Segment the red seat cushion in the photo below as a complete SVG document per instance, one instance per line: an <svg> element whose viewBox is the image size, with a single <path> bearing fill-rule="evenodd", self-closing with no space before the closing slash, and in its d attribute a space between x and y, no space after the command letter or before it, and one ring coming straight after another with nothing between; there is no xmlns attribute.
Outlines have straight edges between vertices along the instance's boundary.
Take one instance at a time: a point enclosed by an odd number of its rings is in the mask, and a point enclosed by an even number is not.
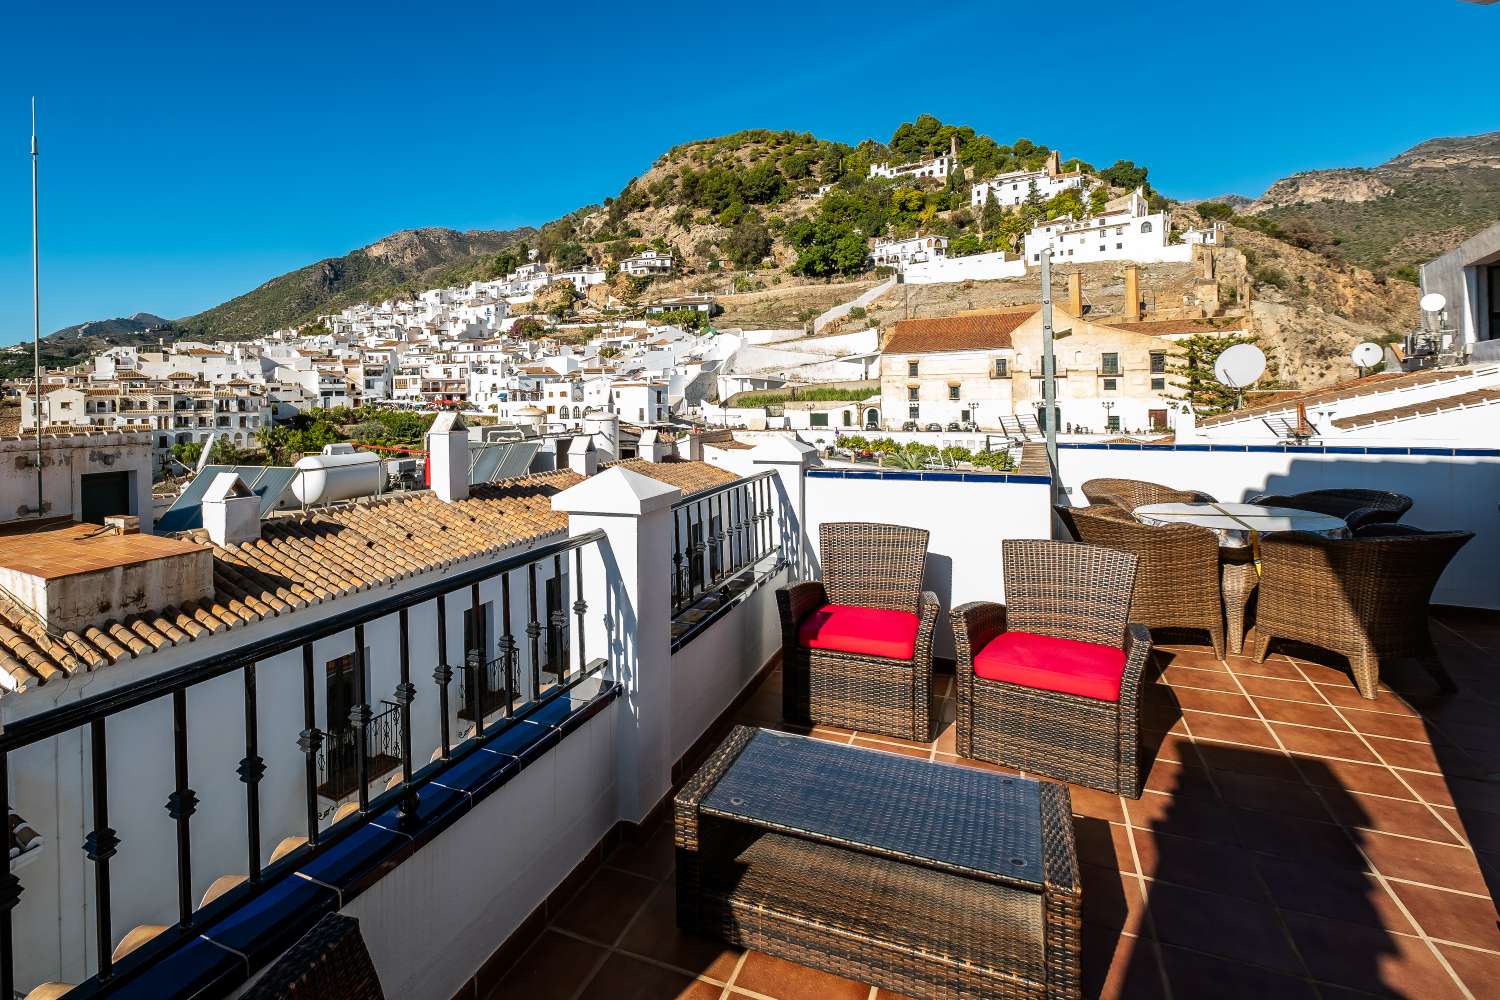
<svg viewBox="0 0 1500 1000"><path fill-rule="evenodd" d="M1112 702L1118 701L1125 664L1124 650L1115 647L1017 631L1007 631L994 638L974 658L974 671L976 676L1032 688L1052 691Z"/></svg>
<svg viewBox="0 0 1500 1000"><path fill-rule="evenodd" d="M909 612L844 605L829 604L809 614L799 626L799 641L804 647L902 660L912 660L920 622L919 616Z"/></svg>

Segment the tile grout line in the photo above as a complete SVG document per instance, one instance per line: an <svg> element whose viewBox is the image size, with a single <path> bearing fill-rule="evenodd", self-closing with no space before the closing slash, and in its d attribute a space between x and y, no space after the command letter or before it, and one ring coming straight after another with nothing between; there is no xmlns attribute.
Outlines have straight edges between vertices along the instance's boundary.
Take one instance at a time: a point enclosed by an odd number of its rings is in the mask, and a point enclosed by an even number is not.
<svg viewBox="0 0 1500 1000"><path fill-rule="evenodd" d="M1346 835L1388 897L1416 931L1419 938L1425 943L1437 962L1448 974L1462 996L1474 1000L1472 993L1455 971L1422 925L1415 917L1368 854L1360 840L1347 832L1347 828L1341 827L1346 830ZM1362 734L1356 733L1376 757L1379 762L1394 774L1394 770ZM1315 786L1310 786L1331 815L1332 811L1321 791ZM1306 677L1300 666L1293 658L1286 656L1287 660L1298 673ZM1324 696L1330 708L1338 713L1338 708ZM1397 779L1405 785L1404 779L1397 775ZM1391 932L1385 928L1386 934Z"/></svg>
<svg viewBox="0 0 1500 1000"><path fill-rule="evenodd" d="M1288 926L1281 907L1275 903L1276 898L1266 883L1258 865L1252 864L1256 879L1273 914L1278 928L1303 973L1302 979L1311 986L1321 996L1321 991L1302 952ZM1215 778L1215 769L1199 754L1204 763L1205 776L1219 800L1226 805L1233 805L1223 795ZM1222 661L1226 670L1234 681L1242 696L1249 700L1238 677L1229 665L1227 659ZM1290 760L1290 754L1262 717L1261 722L1270 733L1282 753ZM1197 750L1198 739L1191 734L1189 721L1184 717L1183 724L1189 731L1188 740Z"/></svg>

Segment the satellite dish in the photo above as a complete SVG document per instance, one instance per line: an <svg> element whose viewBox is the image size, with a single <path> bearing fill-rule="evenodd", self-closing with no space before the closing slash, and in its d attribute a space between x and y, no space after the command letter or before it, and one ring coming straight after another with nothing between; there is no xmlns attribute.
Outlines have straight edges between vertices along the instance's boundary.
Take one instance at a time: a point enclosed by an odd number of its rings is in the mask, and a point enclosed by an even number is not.
<svg viewBox="0 0 1500 1000"><path fill-rule="evenodd" d="M1383 349L1377 344L1370 342L1363 342L1356 346L1350 355L1353 363L1361 369L1375 366L1381 362L1384 356Z"/></svg>
<svg viewBox="0 0 1500 1000"><path fill-rule="evenodd" d="M1422 296L1419 302L1419 305L1422 311L1430 313L1437 313L1442 311L1447 304L1445 296L1437 292L1431 292Z"/></svg>
<svg viewBox="0 0 1500 1000"><path fill-rule="evenodd" d="M1215 378L1222 384L1232 389L1240 389L1250 385L1260 378L1266 368L1266 358L1261 349L1252 344L1240 344L1228 348L1220 354L1214 365Z"/></svg>

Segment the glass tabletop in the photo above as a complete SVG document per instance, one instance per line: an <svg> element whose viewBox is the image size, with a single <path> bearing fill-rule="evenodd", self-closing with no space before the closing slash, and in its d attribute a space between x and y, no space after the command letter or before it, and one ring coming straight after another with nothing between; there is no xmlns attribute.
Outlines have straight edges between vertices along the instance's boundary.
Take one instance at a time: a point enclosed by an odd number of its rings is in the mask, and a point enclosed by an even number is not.
<svg viewBox="0 0 1500 1000"><path fill-rule="evenodd" d="M1245 503L1216 503L1168 503L1145 505L1134 509L1133 516L1142 523L1156 525L1187 523L1210 528L1220 536L1221 545L1228 547L1241 547L1251 544L1253 536L1279 531L1307 531L1333 538L1349 537L1348 525L1339 517L1290 508L1263 506Z"/></svg>
<svg viewBox="0 0 1500 1000"><path fill-rule="evenodd" d="M704 813L824 841L985 876L998 876L1040 886L1043 878L1039 783L1035 780L826 742L806 737L759 730L699 806Z"/></svg>

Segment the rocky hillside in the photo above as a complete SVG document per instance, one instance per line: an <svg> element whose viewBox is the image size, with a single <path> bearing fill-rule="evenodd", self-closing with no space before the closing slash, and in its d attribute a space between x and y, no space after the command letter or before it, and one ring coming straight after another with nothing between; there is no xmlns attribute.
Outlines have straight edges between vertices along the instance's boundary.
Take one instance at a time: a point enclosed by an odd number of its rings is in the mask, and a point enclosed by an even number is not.
<svg viewBox="0 0 1500 1000"><path fill-rule="evenodd" d="M255 337L279 328L306 323L322 313L397 293L444 285L469 270L484 270L501 251L534 234L532 229L463 232L436 227L399 232L342 256L325 259L276 278L251 291L203 312L173 322L182 336L206 339Z"/></svg>
<svg viewBox="0 0 1500 1000"><path fill-rule="evenodd" d="M1432 139L1372 168L1340 169L1300 173L1277 182L1243 212L1309 234L1312 243L1329 256L1370 269L1412 276L1412 267L1447 250L1500 217L1500 131L1469 137Z"/></svg>

